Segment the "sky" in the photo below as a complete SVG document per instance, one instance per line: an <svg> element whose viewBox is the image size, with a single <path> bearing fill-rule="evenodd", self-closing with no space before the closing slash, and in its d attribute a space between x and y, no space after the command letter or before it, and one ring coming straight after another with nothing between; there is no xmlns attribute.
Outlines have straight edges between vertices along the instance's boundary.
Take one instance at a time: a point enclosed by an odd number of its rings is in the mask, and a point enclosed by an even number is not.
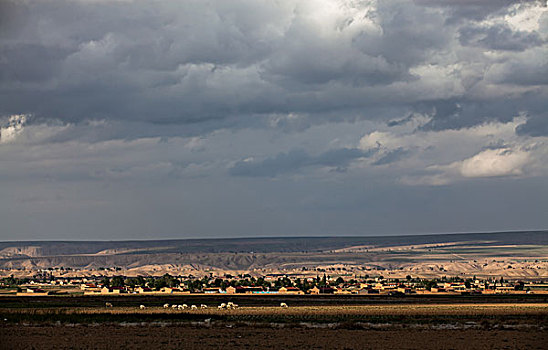
<svg viewBox="0 0 548 350"><path fill-rule="evenodd" d="M364 1L358 0L162 0L0 0L0 240L96 240L286 236L351 236L548 229L548 9L545 1L467 0Z"/></svg>

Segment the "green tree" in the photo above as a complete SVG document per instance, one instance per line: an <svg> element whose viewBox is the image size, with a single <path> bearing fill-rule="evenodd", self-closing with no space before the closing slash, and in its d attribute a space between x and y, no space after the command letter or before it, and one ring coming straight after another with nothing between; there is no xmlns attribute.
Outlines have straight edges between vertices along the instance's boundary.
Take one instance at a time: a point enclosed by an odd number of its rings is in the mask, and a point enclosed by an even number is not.
<svg viewBox="0 0 548 350"><path fill-rule="evenodd" d="M119 276L114 276L110 282L111 286L116 287L123 287L125 283L123 277Z"/></svg>
<svg viewBox="0 0 548 350"><path fill-rule="evenodd" d="M437 282L434 280L425 280L424 279L423 284L425 287L425 289L430 290L437 287Z"/></svg>
<svg viewBox="0 0 548 350"><path fill-rule="evenodd" d="M143 286L143 288L146 284L146 280L142 276L138 276L136 279L136 285L141 286Z"/></svg>
<svg viewBox="0 0 548 350"><path fill-rule="evenodd" d="M109 277L105 276L101 279L101 282L100 283L104 286L109 287L110 285L110 281Z"/></svg>
<svg viewBox="0 0 548 350"><path fill-rule="evenodd" d="M124 284L132 288L133 288L138 285L137 283L137 279L135 278L127 278L124 282Z"/></svg>
<svg viewBox="0 0 548 350"><path fill-rule="evenodd" d="M524 282L520 281L519 281L514 285L514 289L517 291L521 291L524 290L524 284L525 286Z"/></svg>
<svg viewBox="0 0 548 350"><path fill-rule="evenodd" d="M319 285L323 287L327 285L327 277L325 273L324 272L322 279L319 284Z"/></svg>
<svg viewBox="0 0 548 350"><path fill-rule="evenodd" d="M213 283L213 286L217 287L221 287L224 281L221 279L220 278L216 278Z"/></svg>

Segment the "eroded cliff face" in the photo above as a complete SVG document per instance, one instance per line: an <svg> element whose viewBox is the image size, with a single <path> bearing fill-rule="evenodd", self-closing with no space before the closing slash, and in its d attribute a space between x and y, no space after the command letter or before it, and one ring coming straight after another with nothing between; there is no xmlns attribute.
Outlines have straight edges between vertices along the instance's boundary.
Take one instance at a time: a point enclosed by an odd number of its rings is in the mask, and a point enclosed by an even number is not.
<svg viewBox="0 0 548 350"><path fill-rule="evenodd" d="M48 270L59 275L104 275L123 274L127 276L138 275L210 275L249 273L255 275L274 273L294 274L315 276L319 273L355 275L382 275L386 277L404 278L408 275L426 278L450 276L488 277L492 276L525 279L548 278L548 232L476 234L422 236L378 237L345 237L192 240L152 241L78 242L0 242L0 275L31 276L41 270Z"/></svg>
<svg viewBox="0 0 548 350"><path fill-rule="evenodd" d="M76 277L81 276L119 275L132 276L146 275L161 276L167 273L174 275L191 275L198 276L248 273L257 276L269 274L289 274L315 277L324 272L332 275L369 276L382 275L389 278L404 278L408 275L423 278L432 278L445 276L478 277L503 277L513 279L548 279L548 248L531 250L538 255L526 255L510 250L496 256L481 254L473 255L461 253L457 259L450 253L412 251L408 253L400 251L396 253L387 251L367 253L340 253L328 252L306 253L214 253L192 254L128 254L40 257L21 257L0 259L0 276L15 275L19 277L30 277L42 270L46 270L56 276Z"/></svg>
<svg viewBox="0 0 548 350"><path fill-rule="evenodd" d="M28 257L36 257L43 256L42 253L43 252L42 247L38 246L16 246L12 247L7 247L1 250L0 251L0 258Z"/></svg>

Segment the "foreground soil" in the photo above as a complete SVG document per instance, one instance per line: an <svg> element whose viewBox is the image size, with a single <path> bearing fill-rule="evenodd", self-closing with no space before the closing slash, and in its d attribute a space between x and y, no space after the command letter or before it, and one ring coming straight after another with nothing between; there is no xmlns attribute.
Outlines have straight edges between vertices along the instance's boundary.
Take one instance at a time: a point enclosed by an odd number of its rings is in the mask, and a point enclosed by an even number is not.
<svg viewBox="0 0 548 350"><path fill-rule="evenodd" d="M284 348L328 349L522 349L545 349L548 342L548 332L540 330L481 330L473 329L451 330L413 329L384 330L309 328L261 328L246 326L204 328L187 326L115 325L74 326L66 325L37 325L33 326L17 325L8 325L0 329L0 348L5 349L151 349L237 349Z"/></svg>
<svg viewBox="0 0 548 350"><path fill-rule="evenodd" d="M289 325L298 325L302 323L333 324L370 324L407 325L420 324L427 325L452 324L461 327L473 325L485 327L522 326L544 327L548 319L548 303L522 304L508 304L431 304L351 306L301 306L285 308L277 307L240 307L234 310L220 310L215 307L193 310L189 309L181 310L159 307L147 307L143 309L136 307L83 307L73 308L69 307L47 308L0 308L0 318L7 324L31 324L35 325L58 324L137 324L145 322L151 324L174 324L178 323L211 325L217 323L250 323L263 326L272 324Z"/></svg>
<svg viewBox="0 0 548 350"><path fill-rule="evenodd" d="M382 299L364 299L362 303L344 304L345 299L311 299L301 305L298 299L286 299L290 308L280 308L279 300L234 298L241 306L234 310L219 310L215 304L220 301L229 301L225 299L171 299L172 303L195 303L200 305L199 300L210 305L207 309L183 310L162 307L165 299L126 298L108 299L86 298L0 299L0 349L224 349L422 349L545 349L548 342L548 304L544 298L532 298L434 299L404 298L400 300ZM114 307L106 307L106 299L112 303Z"/></svg>

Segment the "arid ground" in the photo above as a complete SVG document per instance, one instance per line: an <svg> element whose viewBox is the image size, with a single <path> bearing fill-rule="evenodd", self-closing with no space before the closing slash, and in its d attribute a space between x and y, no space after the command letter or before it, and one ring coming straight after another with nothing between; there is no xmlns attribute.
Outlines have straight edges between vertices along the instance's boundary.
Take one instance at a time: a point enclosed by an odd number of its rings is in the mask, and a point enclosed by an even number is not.
<svg viewBox="0 0 548 350"><path fill-rule="evenodd" d="M0 336L2 349L106 349L110 348L213 349L301 348L312 349L544 349L548 341L548 301L545 296L479 297L468 298L388 298L384 300L372 298L340 299L336 296L308 299L304 297L288 299L289 308L272 305L279 302L279 298L257 297L253 303L253 296L233 299L242 306L234 310L221 310L217 309L218 297L205 297L185 301L209 303L208 309L188 310L164 309L160 304L166 300L152 297L87 298L83 297L0 298ZM106 307L105 300L110 300L114 306ZM142 303L146 309L138 308Z"/></svg>
<svg viewBox="0 0 548 350"><path fill-rule="evenodd" d="M525 330L441 329L437 330L404 328L400 329L338 329L295 327L289 328L262 328L247 326L205 328L188 326L109 325L79 326L31 325L12 325L0 328L1 347L5 349L59 349L63 348L82 349L246 349L268 349L272 348L303 349L540 349L544 349L548 341L548 333L544 330Z"/></svg>

